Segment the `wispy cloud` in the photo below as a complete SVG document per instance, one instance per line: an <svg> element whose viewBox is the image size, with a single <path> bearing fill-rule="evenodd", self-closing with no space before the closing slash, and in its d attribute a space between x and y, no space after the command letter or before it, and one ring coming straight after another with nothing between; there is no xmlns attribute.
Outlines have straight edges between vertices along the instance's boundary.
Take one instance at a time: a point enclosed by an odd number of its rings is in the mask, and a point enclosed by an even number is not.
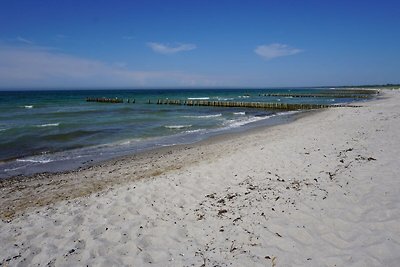
<svg viewBox="0 0 400 267"><path fill-rule="evenodd" d="M188 51L196 49L198 47L194 44L179 44L174 46L166 44L159 43L153 42L148 42L147 45L155 52L163 54L172 54L184 51Z"/></svg>
<svg viewBox="0 0 400 267"><path fill-rule="evenodd" d="M24 38L20 36L19 36L15 39L18 41L26 44L30 44L30 45L34 44L34 42L25 38Z"/></svg>
<svg viewBox="0 0 400 267"><path fill-rule="evenodd" d="M146 71L130 69L123 63L108 63L101 61L83 58L61 53L57 50L48 49L34 46L24 47L5 46L0 44L0 75L1 87L86 87L107 86L111 87L160 86L208 86L216 84L213 79L204 75L189 73L182 71L166 71L162 70L156 71Z"/></svg>
<svg viewBox="0 0 400 267"><path fill-rule="evenodd" d="M265 45L261 45L255 48L254 52L265 59L268 60L279 57L294 55L299 53L303 51L303 50L296 48L291 47L285 44L274 43L274 44Z"/></svg>

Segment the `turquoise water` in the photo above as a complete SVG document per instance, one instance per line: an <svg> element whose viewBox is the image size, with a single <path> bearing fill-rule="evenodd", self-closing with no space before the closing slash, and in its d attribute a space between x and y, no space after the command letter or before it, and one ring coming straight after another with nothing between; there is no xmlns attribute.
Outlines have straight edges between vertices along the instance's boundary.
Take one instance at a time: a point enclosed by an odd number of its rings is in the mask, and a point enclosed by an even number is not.
<svg viewBox="0 0 400 267"><path fill-rule="evenodd" d="M212 101L247 101L330 104L353 101L351 98L308 98L266 97L262 94L275 92L282 93L294 92L294 90L269 89L265 90L223 90L126 90L38 91L0 92L0 177L4 177L46 171L59 171L77 167L88 163L137 152L151 148L198 141L212 135L246 127L282 115L281 111L234 108L198 107L147 104L148 100L154 102L158 99L208 99ZM86 97L124 98L125 103L118 104L86 102ZM295 93L305 93L316 92L316 89L297 89ZM130 104L125 102L130 99Z"/></svg>

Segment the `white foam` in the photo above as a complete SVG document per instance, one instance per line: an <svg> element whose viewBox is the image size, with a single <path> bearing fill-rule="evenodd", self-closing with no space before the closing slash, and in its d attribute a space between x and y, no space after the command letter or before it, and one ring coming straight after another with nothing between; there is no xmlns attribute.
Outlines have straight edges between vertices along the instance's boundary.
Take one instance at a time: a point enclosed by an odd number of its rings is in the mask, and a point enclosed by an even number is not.
<svg viewBox="0 0 400 267"><path fill-rule="evenodd" d="M25 107L23 108L30 109L34 107L35 106L31 105L26 105L22 107Z"/></svg>
<svg viewBox="0 0 400 267"><path fill-rule="evenodd" d="M286 115L293 114L301 112L302 111L296 110L291 110L293 111L289 111L279 112L275 114L270 116L271 117L275 116L276 115Z"/></svg>
<svg viewBox="0 0 400 267"><path fill-rule="evenodd" d="M177 143L173 143L169 144L155 144L158 146L163 147L167 147L171 146L180 145Z"/></svg>
<svg viewBox="0 0 400 267"><path fill-rule="evenodd" d="M191 116L183 116L181 117L188 118L211 118L220 117L222 116L221 112L220 114L205 115Z"/></svg>
<svg viewBox="0 0 400 267"><path fill-rule="evenodd" d="M168 125L163 127L166 127L164 128L172 129L176 129L189 128L193 126L191 125Z"/></svg>
<svg viewBox="0 0 400 267"><path fill-rule="evenodd" d="M115 142L116 143L105 144L100 146L111 146L118 145L122 146L134 144L139 142L142 141L146 140L146 138L134 138L130 139L127 139Z"/></svg>
<svg viewBox="0 0 400 267"><path fill-rule="evenodd" d="M20 166L22 167L10 168L4 169L5 173L6 172L16 171L16 170L24 168L26 166Z"/></svg>
<svg viewBox="0 0 400 267"><path fill-rule="evenodd" d="M235 112L232 114L237 115L246 115L246 112Z"/></svg>
<svg viewBox="0 0 400 267"><path fill-rule="evenodd" d="M195 133L204 131L204 129L197 129L195 130L190 130L184 132L186 133Z"/></svg>
<svg viewBox="0 0 400 267"><path fill-rule="evenodd" d="M126 141L119 143L119 145L127 145L131 144L131 141Z"/></svg>
<svg viewBox="0 0 400 267"><path fill-rule="evenodd" d="M246 125L247 124L263 120L268 119L272 117L272 114L271 116L259 117L252 117L246 120L238 120L240 121L234 120L228 120L226 123L226 125L230 128L235 128Z"/></svg>
<svg viewBox="0 0 400 267"><path fill-rule="evenodd" d="M35 125L38 127L55 127L59 126L60 123L49 123L49 124Z"/></svg>
<svg viewBox="0 0 400 267"><path fill-rule="evenodd" d="M44 159L18 159L15 161L19 162L23 162L36 163L48 163L54 161L50 159L46 159L46 158Z"/></svg>
<svg viewBox="0 0 400 267"><path fill-rule="evenodd" d="M232 98L221 98L217 97L217 100L220 101L230 101L235 99Z"/></svg>
<svg viewBox="0 0 400 267"><path fill-rule="evenodd" d="M195 98L186 98L189 100L208 100L211 98L207 97L199 97Z"/></svg>

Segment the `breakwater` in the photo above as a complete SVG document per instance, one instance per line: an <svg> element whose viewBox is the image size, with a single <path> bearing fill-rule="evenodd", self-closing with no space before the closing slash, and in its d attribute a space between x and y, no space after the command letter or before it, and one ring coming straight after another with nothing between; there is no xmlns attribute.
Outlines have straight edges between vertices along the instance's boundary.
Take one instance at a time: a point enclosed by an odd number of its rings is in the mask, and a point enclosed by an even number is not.
<svg viewBox="0 0 400 267"><path fill-rule="evenodd" d="M86 98L86 101L89 102L93 102L110 103L122 103L124 102L123 99L113 98Z"/></svg>
<svg viewBox="0 0 400 267"><path fill-rule="evenodd" d="M171 105L201 106L226 107L239 107L248 108L271 109L298 110L311 109L316 109L338 107L359 107L352 105L331 105L319 104L281 103L275 102L277 103L255 102L245 102L223 101L216 101L194 100L180 100L162 99L158 99L157 102L148 101L149 104L155 104L162 105L160 104Z"/></svg>
<svg viewBox="0 0 400 267"><path fill-rule="evenodd" d="M291 97L298 98L302 97L309 98L319 98L323 97L328 98L360 98L364 99L371 98L371 96L370 95L360 94L292 94L272 93L268 93L266 94L259 94L259 96L274 97Z"/></svg>
<svg viewBox="0 0 400 267"><path fill-rule="evenodd" d="M109 103L124 103L124 99L114 98L86 98L86 101L88 102L92 102ZM127 103L135 103L135 99L128 99L126 100L125 101Z"/></svg>

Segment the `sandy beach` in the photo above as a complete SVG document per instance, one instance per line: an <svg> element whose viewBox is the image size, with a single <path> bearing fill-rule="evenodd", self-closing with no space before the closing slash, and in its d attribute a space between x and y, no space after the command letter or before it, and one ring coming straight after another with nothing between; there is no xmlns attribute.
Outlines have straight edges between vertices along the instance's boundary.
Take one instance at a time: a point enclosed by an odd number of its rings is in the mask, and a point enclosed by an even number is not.
<svg viewBox="0 0 400 267"><path fill-rule="evenodd" d="M382 90L382 96L376 100L362 103L360 108L332 108L299 116L294 122L266 128L259 128L243 133L221 136L196 144L165 148L103 163L86 169L57 174L43 174L32 177L0 181L0 266L397 266L400 261L400 185L399 181L400 129L400 91Z"/></svg>

